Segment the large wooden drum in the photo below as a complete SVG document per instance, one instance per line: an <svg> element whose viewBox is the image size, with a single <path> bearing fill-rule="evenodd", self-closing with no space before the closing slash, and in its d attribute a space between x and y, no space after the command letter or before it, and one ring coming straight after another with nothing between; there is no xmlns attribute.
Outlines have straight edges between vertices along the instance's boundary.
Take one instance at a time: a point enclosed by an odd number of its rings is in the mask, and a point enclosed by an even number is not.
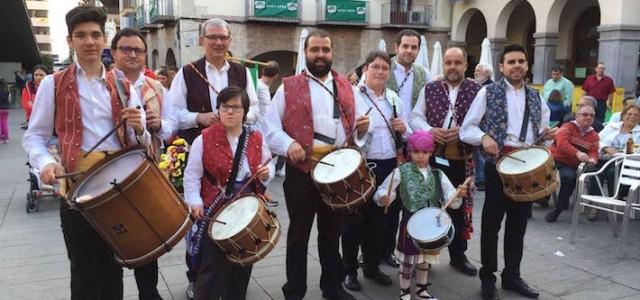
<svg viewBox="0 0 640 300"><path fill-rule="evenodd" d="M535 147L519 149L509 153L509 156L503 156L497 163L497 171L503 182L503 190L506 196L515 201L522 202L536 201L551 195L558 187L559 182L557 172L553 158L549 150L542 147L535 146Z"/></svg>

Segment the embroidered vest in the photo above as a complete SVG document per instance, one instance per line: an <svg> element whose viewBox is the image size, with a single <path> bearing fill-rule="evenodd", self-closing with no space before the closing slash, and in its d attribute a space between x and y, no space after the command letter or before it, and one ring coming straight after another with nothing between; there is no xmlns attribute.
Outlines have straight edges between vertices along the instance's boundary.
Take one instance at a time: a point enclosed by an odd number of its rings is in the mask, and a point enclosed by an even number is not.
<svg viewBox="0 0 640 300"><path fill-rule="evenodd" d="M449 120L444 119L449 109L450 104L449 95L449 90L445 80L440 80L426 84L425 89L425 105L428 109L424 112L428 123L433 127L443 128L448 126ZM461 125L472 102L481 86L474 81L469 79L464 79L459 88L454 108L455 110L455 120L456 124ZM458 141L457 146L458 154L462 157L473 152L473 147L465 143Z"/></svg>
<svg viewBox="0 0 640 300"><path fill-rule="evenodd" d="M507 135L506 131L508 124L507 102L506 95L506 84L505 80L501 80L486 87L486 105L487 109L480 123L481 130L490 135L497 143L501 151L503 149L505 140ZM529 107L530 113L530 120L534 135L534 139L538 139L540 135L539 130L541 123L541 101L538 92L532 88L525 86L526 96L526 102ZM494 160L481 149L483 155L488 160L493 162Z"/></svg>
<svg viewBox="0 0 640 300"><path fill-rule="evenodd" d="M235 153L232 153L225 129L219 122L201 131L202 132L203 148L202 162L204 169L217 181L212 184L207 176L203 176L201 180L201 194L205 207L208 207L227 184L233 164L233 160ZM262 135L257 131L253 131L247 128L249 132L247 137L248 141L246 152L246 156L251 171L254 175L262 161ZM261 190L263 185L256 183L256 190ZM241 150L243 145L238 144L238 150ZM235 178L237 180L242 178Z"/></svg>
<svg viewBox="0 0 640 300"><path fill-rule="evenodd" d="M284 116L282 121L283 129L290 137L300 143L306 153L307 160L311 155L313 142L314 128L313 123L310 91L308 81L310 80L303 74L288 77L283 79L284 92L285 96L285 107ZM352 87L348 80L334 71L331 71L337 88L336 94L340 108L342 124L346 135L352 132L355 122L355 105ZM289 159L287 163L305 172L310 172L310 164L308 160L301 162L294 162ZM346 139L352 139L348 135Z"/></svg>
<svg viewBox="0 0 640 300"><path fill-rule="evenodd" d="M61 150L61 161L67 172L75 172L77 165L77 160L81 152L82 138L84 128L80 105L80 97L76 78L77 66L73 63L69 68L54 74L55 100L54 125L55 134L58 136ZM106 72L107 82L107 88L110 94L113 124L120 122L122 106L120 99L114 84L115 76L113 71ZM116 135L122 147L129 146L129 142L126 136L126 132L123 125L116 131ZM129 82L122 82L125 89L125 94L129 95Z"/></svg>
<svg viewBox="0 0 640 300"><path fill-rule="evenodd" d="M142 86L141 90L141 94L142 102L145 107L150 109L154 112L159 116L163 115L162 114L162 107L163 99L162 94L163 89L161 84L156 80L145 76L144 84ZM152 142L149 148L151 157L158 159L162 145L162 139L155 132L152 136Z"/></svg>
<svg viewBox="0 0 640 300"><path fill-rule="evenodd" d="M402 201L404 208L413 213L414 212L425 207L440 207L442 199L438 193L438 189L436 186L436 181L434 176L429 176L429 177L425 185L425 178L418 168L414 163L409 162L404 164L399 167L401 180L398 186L399 195ZM435 169L438 176L442 176L442 171ZM433 169L430 169L431 175L433 175Z"/></svg>
<svg viewBox="0 0 640 300"><path fill-rule="evenodd" d="M415 64L413 64L411 69L414 74L412 88L412 92L411 107L404 109L412 110L417 100L419 93L422 88L426 83L426 72L424 68ZM395 77L394 72L395 66L396 68L395 62L392 61L389 80L387 82L386 87L390 89L399 94L398 87L398 83Z"/></svg>
<svg viewBox="0 0 640 300"><path fill-rule="evenodd" d="M187 109L191 112L212 112L210 96L211 91L208 85L190 66L186 65L182 68L187 91ZM246 73L246 69L243 65L228 61L230 67L228 71L228 85L234 85L239 87L246 88L247 82ZM201 127L180 130L177 136L183 137L190 145L200 133L202 129ZM203 57L193 63L198 71L206 78L206 59ZM218 92L225 87L220 87L214 86Z"/></svg>

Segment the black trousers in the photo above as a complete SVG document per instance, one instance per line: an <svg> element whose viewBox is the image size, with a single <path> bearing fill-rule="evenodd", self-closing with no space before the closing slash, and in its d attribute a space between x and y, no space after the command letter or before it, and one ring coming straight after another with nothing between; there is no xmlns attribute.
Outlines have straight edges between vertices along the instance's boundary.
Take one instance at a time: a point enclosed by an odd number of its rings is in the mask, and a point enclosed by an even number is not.
<svg viewBox="0 0 640 300"><path fill-rule="evenodd" d="M564 210L568 209L569 205L570 196L571 196L576 185L577 171L577 167L573 167L565 165L560 162L556 160L555 163L560 175L560 180L561 184L559 194L557 200L555 204L556 210Z"/></svg>
<svg viewBox="0 0 640 300"><path fill-rule="evenodd" d="M134 274L139 294L139 300L153 300L160 299L159 293L157 289L158 277L158 264L156 259L148 264L134 269Z"/></svg>
<svg viewBox="0 0 640 300"><path fill-rule="evenodd" d="M80 300L92 299L101 300L108 300L123 299L122 267L113 259L113 255L95 231L79 211L70 209L64 200L60 207L61 225L71 269L71 300Z"/></svg>
<svg viewBox="0 0 640 300"><path fill-rule="evenodd" d="M516 202L506 197L503 191L503 187L502 182L498 174L494 163L487 161L485 165L485 174L486 178L485 187L485 200L482 213L481 236L481 258L482 266L479 273L480 278L483 284L495 284L496 278L494 274L497 270L497 254L498 236L503 218L506 214L505 228L504 233L504 253L505 267L502 273L503 280L509 280L519 278L520 274L520 267L523 251L523 244L528 220L528 216L531 211L532 202Z"/></svg>
<svg viewBox="0 0 640 300"><path fill-rule="evenodd" d="M287 281L282 288L286 299L303 299L307 289L307 255L309 238L315 215L317 214L318 240L318 248L321 270L320 287L324 293L331 295L342 289L341 282L344 276L341 256L339 252L339 240L344 220L344 212L334 211L323 202L313 183L309 174L287 164L285 180L283 184L286 204L290 220L287 237L286 258L286 271Z"/></svg>
<svg viewBox="0 0 640 300"><path fill-rule="evenodd" d="M205 234L206 238L202 242L200 252L200 266L195 284L195 300L219 300L222 296L222 300L245 300L246 293L252 269L252 265L244 267L230 262L221 248L217 245Z"/></svg>
<svg viewBox="0 0 640 300"><path fill-rule="evenodd" d="M367 202L356 210L347 214L341 237L344 268L345 273L353 275L357 274L358 263L357 259L359 247L362 248L365 272L374 272L379 270L382 254L382 233L384 229L385 216L383 207L379 207L370 196ZM396 158L385 160L367 160L368 163L375 163L376 167L372 169L376 177L376 188L380 185L396 166Z"/></svg>
<svg viewBox="0 0 640 300"><path fill-rule="evenodd" d="M464 206L459 207L461 208L455 209L447 208L447 211L451 218L455 231L454 238L449 246L448 246L450 258L452 262L459 262L465 260L465 253L467 249L467 240L465 240L463 236L465 225L465 217ZM465 182L465 160L448 160L449 167L434 163L436 158L432 157L430 162L431 166L442 170L455 188Z"/></svg>

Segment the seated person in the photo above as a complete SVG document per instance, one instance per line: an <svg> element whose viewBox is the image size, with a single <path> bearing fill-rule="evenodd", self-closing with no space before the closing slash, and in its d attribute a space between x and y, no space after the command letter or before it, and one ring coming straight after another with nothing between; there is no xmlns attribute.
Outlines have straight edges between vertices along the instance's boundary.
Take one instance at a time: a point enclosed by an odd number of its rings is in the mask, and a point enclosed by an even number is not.
<svg viewBox="0 0 640 300"><path fill-rule="evenodd" d="M639 105L636 102L636 98L632 97L628 97L624 99L623 104L623 110L627 107L633 104ZM610 123L613 122L621 122L621 112L616 112L612 114L608 122Z"/></svg>
<svg viewBox="0 0 640 300"><path fill-rule="evenodd" d="M595 110L590 106L582 106L576 113L576 119L572 121L564 123L556 134L555 141L550 150L554 158L556 167L559 171L561 184L559 195L555 204L555 209L546 215L545 219L549 222L555 222L562 211L568 209L569 203L569 199L576 185L576 172L580 163L584 162L594 166L598 162L599 137L592 126L595 115Z"/></svg>

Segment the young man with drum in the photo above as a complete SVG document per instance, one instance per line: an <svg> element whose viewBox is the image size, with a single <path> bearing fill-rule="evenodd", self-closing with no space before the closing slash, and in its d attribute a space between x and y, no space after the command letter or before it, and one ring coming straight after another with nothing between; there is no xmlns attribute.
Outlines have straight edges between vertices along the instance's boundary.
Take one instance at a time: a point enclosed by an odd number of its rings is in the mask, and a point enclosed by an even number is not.
<svg viewBox="0 0 640 300"><path fill-rule="evenodd" d="M69 173L85 171L108 154L137 143L150 144L151 135L145 128L144 111L136 107L142 105L136 98L126 99L118 94L115 86L120 80L102 66L101 53L106 43L105 26L106 16L103 10L92 6L79 6L68 12L66 18L68 33L67 42L76 54L76 62L66 69L44 79L38 91L28 129L24 135L23 146L28 153L31 165L41 170L40 177L43 183L56 184L56 176L65 172ZM71 299L123 299L122 267L113 259L113 254L98 237L97 233L79 211L71 210L67 202L63 201L60 208L61 223L71 268ZM46 144L55 131L60 141L62 163L57 163L47 150ZM103 143L98 143L107 133L115 129L117 133L107 136ZM96 150L87 156L83 155L96 145ZM124 126L117 126L124 120Z"/></svg>
<svg viewBox="0 0 640 300"><path fill-rule="evenodd" d="M407 225L411 217L422 209L429 207L439 208L447 205L456 209L461 206L462 200L457 196L467 194L467 188L462 184L457 192L446 174L438 169L432 169L429 165L430 158L434 151L434 137L428 131L417 131L410 136L408 142L408 149L411 160L394 169L391 174L387 176L377 190L373 198L380 206L387 207L396 199L396 195L401 196L402 214L396 251L396 255L400 261L399 279L400 283L400 300L408 300L412 299L410 291L411 281L415 272L416 284L416 298L421 299L436 299L427 291L428 285L428 274L431 264L439 264L439 249L423 249L415 244ZM422 227L427 231L431 228Z"/></svg>
<svg viewBox="0 0 640 300"><path fill-rule="evenodd" d="M323 202L309 173L312 169L312 161L356 138L356 143L360 145L369 128L369 120L364 111L366 107L354 100L352 87L348 80L331 69L333 55L331 38L326 31L317 30L310 33L304 43L305 47L306 69L301 74L283 79L283 84L276 93L262 125L266 130L266 136L271 149L275 154L287 156L286 174L284 184L285 199L290 219L287 240L286 262L287 282L282 288L286 299L304 299L307 287L307 254L310 231L316 214L318 227L318 248L322 270L320 285L325 298L336 300L356 299L342 288L343 268L339 250L339 240L344 218L344 211L334 210Z"/></svg>
<svg viewBox="0 0 640 300"><path fill-rule="evenodd" d="M446 50L444 56L444 79L430 82L421 90L416 104L411 114L409 122L413 130L426 130L431 132L436 142L436 149L434 155L431 159L431 165L442 170L454 185L462 184L467 177L475 176L475 167L473 161L473 147L459 140L459 127L464 119L471 104L481 86L473 80L463 78L467 67L467 54L462 48L453 47ZM468 260L465 254L467 243L473 231L472 221L473 201L474 190L470 190L469 194L464 197L462 206L457 209L449 208L448 212L452 219L455 229L455 238L449 246L450 265L466 275L473 276L477 275L477 269Z"/></svg>
<svg viewBox="0 0 640 300"><path fill-rule="evenodd" d="M195 299L201 300L210 299L245 299L246 292L253 265L243 266L232 263L227 257L225 251L212 240L207 232L207 225L226 203L232 199L237 192L264 192L264 186L273 176L275 172L273 165L264 163L270 161L271 154L260 133L243 126L249 110L249 100L245 91L239 87L232 86L222 89L217 98L217 107L219 122L203 130L192 144L184 177L185 199L192 209L193 216L198 219L196 231L190 233L188 249L199 262L199 266L195 286ZM250 189L239 191L248 180Z"/></svg>
<svg viewBox="0 0 640 300"><path fill-rule="evenodd" d="M372 130L368 137L364 148L366 155L367 164L374 164L373 172L375 173L377 187L382 181L397 165L399 159L397 149L402 150L403 137L410 133L406 122L402 117L403 105L396 93L385 87L385 83L389 79L391 60L386 52L378 51L372 51L367 56L364 63L366 77L365 84L357 87L354 91L356 99L373 110L370 114ZM358 258L358 251L361 246L364 260L363 275L381 285L391 285L392 281L389 276L381 272L379 268L382 254L382 237L380 233L384 228L385 215L384 210L371 201L367 201L364 205L348 214L342 235L342 249L345 271L344 287L353 291L361 290L361 286L357 278Z"/></svg>
<svg viewBox="0 0 640 300"><path fill-rule="evenodd" d="M530 298L537 298L539 293L528 285L520 276L520 264L523 252L524 237L532 202L516 202L505 196L502 182L496 168L496 162L501 156L519 148L527 147L543 140L552 140L557 129L549 129L548 125L550 113L548 108L541 100L537 92L524 84L528 66L526 50L519 44L506 45L501 55L500 66L504 79L481 89L473 101L460 130L460 139L469 144L482 147L483 154L487 160L485 166L486 186L481 228L481 257L482 267L479 274L482 282L482 299L500 299L495 286L496 278L494 274L498 268L497 258L498 234L503 218L506 213L504 245L505 268L502 273L502 287Z"/></svg>

